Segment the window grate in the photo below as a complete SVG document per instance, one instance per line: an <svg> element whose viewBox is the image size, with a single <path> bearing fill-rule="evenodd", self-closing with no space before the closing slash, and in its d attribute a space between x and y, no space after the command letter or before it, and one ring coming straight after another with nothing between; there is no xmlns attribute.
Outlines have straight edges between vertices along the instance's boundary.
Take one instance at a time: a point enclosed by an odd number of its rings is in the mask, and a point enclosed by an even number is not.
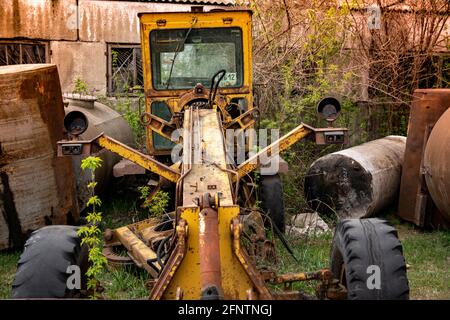
<svg viewBox="0 0 450 320"><path fill-rule="evenodd" d="M108 90L109 94L113 95L129 93L134 88L138 86L143 88L143 79L142 56L140 45L109 45L108 50L108 58L109 62L108 69Z"/></svg>
<svg viewBox="0 0 450 320"><path fill-rule="evenodd" d="M28 64L45 63L48 61L47 54L47 45L43 43L30 43L8 42L0 42L0 66L8 65L23 64Z"/></svg>

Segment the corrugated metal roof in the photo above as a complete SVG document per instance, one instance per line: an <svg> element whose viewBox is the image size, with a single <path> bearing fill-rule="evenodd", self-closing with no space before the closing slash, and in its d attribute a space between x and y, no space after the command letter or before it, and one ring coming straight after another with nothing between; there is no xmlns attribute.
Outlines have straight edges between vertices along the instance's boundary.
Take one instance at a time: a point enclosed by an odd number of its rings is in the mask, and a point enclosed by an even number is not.
<svg viewBox="0 0 450 320"><path fill-rule="evenodd" d="M146 3L144 2L159 3L169 3L188 4L193 4L214 5L223 5L227 6L236 5L236 0L96 0L99 1L120 1L137 2Z"/></svg>

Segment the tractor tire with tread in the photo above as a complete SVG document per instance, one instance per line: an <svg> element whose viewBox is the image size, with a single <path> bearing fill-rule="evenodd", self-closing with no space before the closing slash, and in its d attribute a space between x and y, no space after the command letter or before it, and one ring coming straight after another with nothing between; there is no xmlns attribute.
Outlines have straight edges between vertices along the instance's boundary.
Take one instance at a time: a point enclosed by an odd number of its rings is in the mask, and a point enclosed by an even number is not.
<svg viewBox="0 0 450 320"><path fill-rule="evenodd" d="M403 251L396 229L391 226L384 220L376 218L368 219L347 219L340 221L335 230L331 255L331 270L335 278L339 279L346 288L348 300L402 300L409 299L409 288ZM367 280L374 272L368 272L368 266L375 265L380 268L380 288L368 289Z"/></svg>
<svg viewBox="0 0 450 320"><path fill-rule="evenodd" d="M260 186L260 195L262 210L269 215L269 216L278 229L284 234L285 228L285 214L284 210L283 189L281 178L278 174L273 175L261 175L260 177L261 181Z"/></svg>
<svg viewBox="0 0 450 320"><path fill-rule="evenodd" d="M56 225L54 226L47 226L33 232L25 245L24 251L19 260L16 274L12 286L12 298L65 298L80 297L80 290L74 289L70 291L67 287L67 280L70 275L67 271L67 268L72 265L78 265L80 268L81 284L81 289L86 288L86 283L85 274L89 265L88 260L88 251L86 246L81 247L80 243L81 241L77 233L78 227L70 226Z"/></svg>

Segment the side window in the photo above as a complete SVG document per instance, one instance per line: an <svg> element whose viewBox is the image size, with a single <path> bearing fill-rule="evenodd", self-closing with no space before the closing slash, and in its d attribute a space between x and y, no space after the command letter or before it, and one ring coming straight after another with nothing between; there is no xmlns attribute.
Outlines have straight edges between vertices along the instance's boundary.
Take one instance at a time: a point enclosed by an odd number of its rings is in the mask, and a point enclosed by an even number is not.
<svg viewBox="0 0 450 320"><path fill-rule="evenodd" d="M25 64L48 63L48 43L6 42L0 41L0 66L9 65L21 64Z"/></svg>
<svg viewBox="0 0 450 320"><path fill-rule="evenodd" d="M140 45L117 45L109 44L108 49L108 94L113 95L120 94L129 92L132 88L143 85L142 55Z"/></svg>

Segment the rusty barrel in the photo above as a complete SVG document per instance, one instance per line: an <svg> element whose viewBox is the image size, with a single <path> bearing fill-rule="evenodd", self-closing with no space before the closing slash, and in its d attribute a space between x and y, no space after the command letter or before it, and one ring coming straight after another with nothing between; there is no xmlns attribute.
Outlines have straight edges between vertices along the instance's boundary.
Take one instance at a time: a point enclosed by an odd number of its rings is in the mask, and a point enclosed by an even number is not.
<svg viewBox="0 0 450 320"><path fill-rule="evenodd" d="M402 165L406 141L404 136L388 136L381 139L374 140L363 144L324 156L315 161L310 167L305 178L305 195L311 208L320 213L336 215L340 218L360 218L372 216L396 200L398 196Z"/></svg>
<svg viewBox="0 0 450 320"><path fill-rule="evenodd" d="M445 219L450 223L450 167L449 163L450 157L450 108L438 119L427 141L423 162L423 169L427 187L433 201L443 217Z"/></svg>
<svg viewBox="0 0 450 320"><path fill-rule="evenodd" d="M17 65L0 67L0 249L22 246L30 232L46 225L74 223L80 216L76 202L73 173L70 158L56 158L56 141L63 139L63 129L64 109L58 73L55 65L41 64L39 65Z"/></svg>

